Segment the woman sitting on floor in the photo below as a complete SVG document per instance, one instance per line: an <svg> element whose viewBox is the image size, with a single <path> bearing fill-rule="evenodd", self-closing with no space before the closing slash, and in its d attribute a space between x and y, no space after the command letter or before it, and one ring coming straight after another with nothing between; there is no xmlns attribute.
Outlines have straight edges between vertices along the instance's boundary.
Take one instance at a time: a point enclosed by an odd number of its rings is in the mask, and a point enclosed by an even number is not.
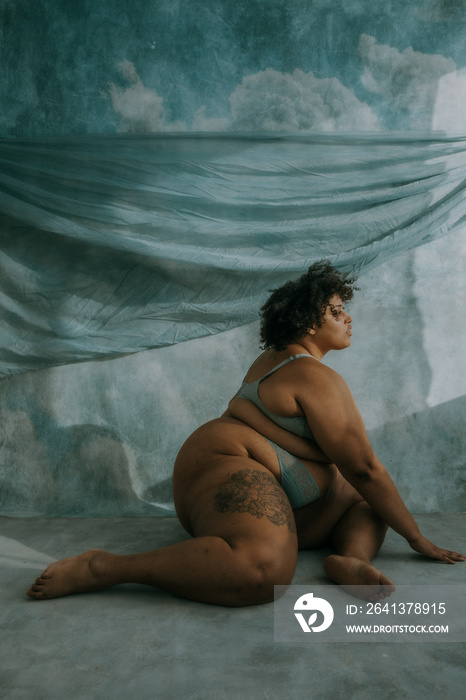
<svg viewBox="0 0 466 700"><path fill-rule="evenodd" d="M395 587L392 581L370 563L382 544L388 525L405 538L415 551L450 564L466 560L464 555L437 547L423 536L402 501L388 473L373 452L352 395L340 375L320 362L327 352L350 347L352 319L343 306L353 295L353 283L325 261L313 264L303 276L276 289L262 308L261 338L266 349L251 366L240 389L222 416L202 426L189 437L178 454L173 475L174 499L178 517L192 538L174 545L139 554L117 555L95 549L50 565L26 593L37 600L102 589L121 583L144 583L193 600L220 605L237 606L265 603L273 600L274 586L292 583L299 549L310 549L330 542L335 551L323 563L328 577L341 585L359 585L359 595L375 601L391 594Z"/></svg>

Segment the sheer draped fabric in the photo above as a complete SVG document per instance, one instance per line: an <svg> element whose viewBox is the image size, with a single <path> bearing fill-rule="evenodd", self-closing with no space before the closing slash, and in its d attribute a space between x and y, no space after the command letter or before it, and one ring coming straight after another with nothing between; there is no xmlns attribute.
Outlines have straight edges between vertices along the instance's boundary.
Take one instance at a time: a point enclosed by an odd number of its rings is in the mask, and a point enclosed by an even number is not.
<svg viewBox="0 0 466 700"><path fill-rule="evenodd" d="M276 135L184 134L101 136L0 140L0 300L2 319L0 338L0 374L6 375L26 370L129 353L216 333L256 320L269 290L302 273L312 263L324 257L348 274L371 268L395 255L452 232L465 224L466 137L447 137L437 134L365 134Z"/></svg>

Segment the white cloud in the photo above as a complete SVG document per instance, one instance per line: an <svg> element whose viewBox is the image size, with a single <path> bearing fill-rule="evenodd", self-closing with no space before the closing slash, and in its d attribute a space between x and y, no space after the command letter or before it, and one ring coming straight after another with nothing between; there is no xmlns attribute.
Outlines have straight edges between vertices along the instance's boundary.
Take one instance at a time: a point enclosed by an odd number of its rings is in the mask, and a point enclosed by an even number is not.
<svg viewBox="0 0 466 700"><path fill-rule="evenodd" d="M169 121L162 96L144 85L131 62L123 60L118 67L125 87L110 83L110 91L113 107L121 118L121 130L126 132L207 131L211 132L246 131L279 131L292 132L315 131L375 131L381 128L376 115L368 104L359 100L352 91L335 78L318 78L312 73L296 69L291 73L284 73L271 68L246 76L229 97L230 109L227 114L207 117L204 105L184 121ZM364 72L360 80L367 90L380 96L386 111L388 128L406 128L406 117L410 128L464 132L466 128L466 71L458 72L454 61L441 55L421 53L410 47L401 52L392 46L377 43L374 37L362 33L358 46L358 52L364 64Z"/></svg>
<svg viewBox="0 0 466 700"><path fill-rule="evenodd" d="M118 66L121 76L130 85L126 87L121 87L111 82L109 89L114 110L119 114L122 120L121 131L141 133L171 131L184 131L188 128L184 122L168 122L162 98L156 92L145 87L138 75L133 64L129 61L123 61Z"/></svg>
<svg viewBox="0 0 466 700"><path fill-rule="evenodd" d="M364 64L364 71L361 82L370 91L383 96L387 106L393 109L405 111L410 117L410 127L431 129L434 108L439 82L444 76L455 72L457 66L453 60L438 54L427 54L415 51L410 46L401 52L397 49L388 45L378 44L374 37L362 33L358 47L358 52Z"/></svg>
<svg viewBox="0 0 466 700"><path fill-rule="evenodd" d="M358 100L353 91L347 88L336 78L317 79L312 72L306 73L299 69L294 70L291 74L282 73L270 68L246 77L230 97L231 113L231 129L252 131L261 130L310 131L378 130L377 118L368 105Z"/></svg>
<svg viewBox="0 0 466 700"><path fill-rule="evenodd" d="M446 75L441 78L438 83L433 109L432 128L435 130L443 130L449 132L466 133L466 70L452 72Z"/></svg>
<svg viewBox="0 0 466 700"><path fill-rule="evenodd" d="M292 74L282 73L270 68L244 78L229 98L231 110L230 114L216 117L206 117L205 107L201 107L193 116L191 127L192 131L289 131L370 131L379 129L377 118L368 105L358 100L352 91L335 78L318 79L311 72L307 73L297 69ZM114 109L122 117L121 130L140 133L187 130L186 122L171 122L167 119L162 98L156 92L145 87L131 62L125 61L119 64L120 73L129 86L123 88L112 83L109 88Z"/></svg>

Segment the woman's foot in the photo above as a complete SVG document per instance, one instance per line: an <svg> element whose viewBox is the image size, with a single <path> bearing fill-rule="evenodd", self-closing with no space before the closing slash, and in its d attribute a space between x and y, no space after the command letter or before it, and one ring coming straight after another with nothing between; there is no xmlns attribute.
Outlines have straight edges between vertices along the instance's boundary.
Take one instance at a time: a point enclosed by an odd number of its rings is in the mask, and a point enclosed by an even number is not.
<svg viewBox="0 0 466 700"><path fill-rule="evenodd" d="M35 581L26 594L33 599L40 600L54 598L72 594L100 590L113 585L106 573L106 561L114 556L98 549L94 549L77 556L61 560L49 566Z"/></svg>
<svg viewBox="0 0 466 700"><path fill-rule="evenodd" d="M392 581L380 571L371 564L355 557L336 555L329 555L324 562L324 568L328 577L340 585L351 594L362 599L372 601L377 601L389 596L397 588Z"/></svg>

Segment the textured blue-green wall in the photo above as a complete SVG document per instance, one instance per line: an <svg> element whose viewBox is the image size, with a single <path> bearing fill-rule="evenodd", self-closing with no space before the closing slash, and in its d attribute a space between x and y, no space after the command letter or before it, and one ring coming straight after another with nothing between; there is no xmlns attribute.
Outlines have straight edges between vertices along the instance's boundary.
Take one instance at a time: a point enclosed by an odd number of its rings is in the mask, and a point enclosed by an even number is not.
<svg viewBox="0 0 466 700"><path fill-rule="evenodd" d="M0 0L0 136L9 137L128 131L211 130L357 131L397 129L466 131L464 2L428 0L421 2L350 0L206 0L102 0L98 1ZM164 513L170 506L170 476L177 449L192 429L222 412L258 349L256 324L214 337L110 361L73 365L12 377L0 383L0 486L2 514L86 515ZM463 367L466 245L464 233L398 257L361 278L361 293L353 304L354 332L352 348L327 360L349 381L378 453L394 477L409 507L416 511L465 510L464 421L466 374Z"/></svg>

